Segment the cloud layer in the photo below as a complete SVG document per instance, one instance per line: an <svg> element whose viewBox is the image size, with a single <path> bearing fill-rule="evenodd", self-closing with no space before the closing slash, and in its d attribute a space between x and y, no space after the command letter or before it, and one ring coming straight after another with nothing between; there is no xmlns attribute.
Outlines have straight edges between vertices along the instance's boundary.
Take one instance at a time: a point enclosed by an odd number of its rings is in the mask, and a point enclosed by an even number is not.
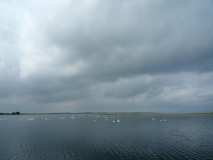
<svg viewBox="0 0 213 160"><path fill-rule="evenodd" d="M113 111L177 112L198 111L212 111L213 89L213 20L212 1L145 1L141 0L127 1L99 1L95 0L89 1L39 1L4 1L0 2L0 19L1 23L0 30L0 103L3 112L19 111L24 112L56 112Z"/></svg>

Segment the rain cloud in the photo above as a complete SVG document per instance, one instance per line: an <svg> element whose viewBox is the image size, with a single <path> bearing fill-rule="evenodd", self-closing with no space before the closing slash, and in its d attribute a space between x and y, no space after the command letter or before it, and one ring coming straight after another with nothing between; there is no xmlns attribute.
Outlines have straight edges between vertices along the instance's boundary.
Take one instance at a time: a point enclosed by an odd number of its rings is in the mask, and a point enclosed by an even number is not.
<svg viewBox="0 0 213 160"><path fill-rule="evenodd" d="M89 1L69 1L65 0L41 1L18 1L0 1L0 104L2 112L11 112L15 111L26 112L85 112L89 111L100 112L203 112L212 111L213 97L213 24L213 2L209 0L203 1L147 1L141 0L125 1L99 1L95 0Z"/></svg>

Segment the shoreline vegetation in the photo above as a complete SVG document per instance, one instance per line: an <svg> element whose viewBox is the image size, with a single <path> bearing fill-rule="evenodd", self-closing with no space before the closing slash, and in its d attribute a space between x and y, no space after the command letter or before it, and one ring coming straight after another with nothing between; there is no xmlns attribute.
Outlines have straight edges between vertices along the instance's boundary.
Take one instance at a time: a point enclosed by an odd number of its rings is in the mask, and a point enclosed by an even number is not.
<svg viewBox="0 0 213 160"><path fill-rule="evenodd" d="M20 112L13 112L11 113L0 113L0 115L20 115Z"/></svg>
<svg viewBox="0 0 213 160"><path fill-rule="evenodd" d="M71 113L66 113L68 112L64 113L23 113L17 112L13 112L11 113L0 113L0 115L72 115L85 116L89 115L87 116L94 116L92 115L97 116L95 115L104 116L134 116L151 115L172 115L189 114L213 114L213 112L187 112L171 113L166 113L150 112L87 112Z"/></svg>

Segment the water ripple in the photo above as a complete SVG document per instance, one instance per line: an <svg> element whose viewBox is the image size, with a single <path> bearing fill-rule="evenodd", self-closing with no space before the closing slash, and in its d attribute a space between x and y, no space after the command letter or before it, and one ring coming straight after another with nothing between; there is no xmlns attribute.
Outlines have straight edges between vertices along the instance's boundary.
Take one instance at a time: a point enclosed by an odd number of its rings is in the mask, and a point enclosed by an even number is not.
<svg viewBox="0 0 213 160"><path fill-rule="evenodd" d="M69 159L90 160L99 159L103 160L124 159L122 160L131 159L204 159L212 159L213 155L213 132L212 134L213 126L212 124L213 116L206 116L203 118L199 118L199 116L193 116L169 116L165 117L155 116L153 121L151 116L125 116L119 118L120 123L117 121L118 117L108 117L109 121L106 121L106 117L88 116L72 118L64 116L60 116L60 120L58 116L32 117L9 117L5 120L0 121L1 132L0 133L0 159L9 159L14 160L19 159L42 160L51 159L56 160L60 159L62 160ZM158 120L166 118L166 122ZM94 124L94 118L96 121ZM0 118L5 119L5 117Z"/></svg>

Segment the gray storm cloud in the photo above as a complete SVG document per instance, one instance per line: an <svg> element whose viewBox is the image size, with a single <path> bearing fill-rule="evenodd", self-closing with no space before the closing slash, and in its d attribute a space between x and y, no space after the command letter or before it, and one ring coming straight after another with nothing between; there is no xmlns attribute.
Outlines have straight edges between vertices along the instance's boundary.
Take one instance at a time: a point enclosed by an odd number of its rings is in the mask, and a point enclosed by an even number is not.
<svg viewBox="0 0 213 160"><path fill-rule="evenodd" d="M34 1L24 2L4 1L0 2L0 19L1 23L0 30L0 91L0 102L3 112L18 110L22 112L52 112L117 111L147 111L168 112L203 111L212 111L213 67L213 20L212 1L145 1L141 0L129 1L62 1Z"/></svg>

